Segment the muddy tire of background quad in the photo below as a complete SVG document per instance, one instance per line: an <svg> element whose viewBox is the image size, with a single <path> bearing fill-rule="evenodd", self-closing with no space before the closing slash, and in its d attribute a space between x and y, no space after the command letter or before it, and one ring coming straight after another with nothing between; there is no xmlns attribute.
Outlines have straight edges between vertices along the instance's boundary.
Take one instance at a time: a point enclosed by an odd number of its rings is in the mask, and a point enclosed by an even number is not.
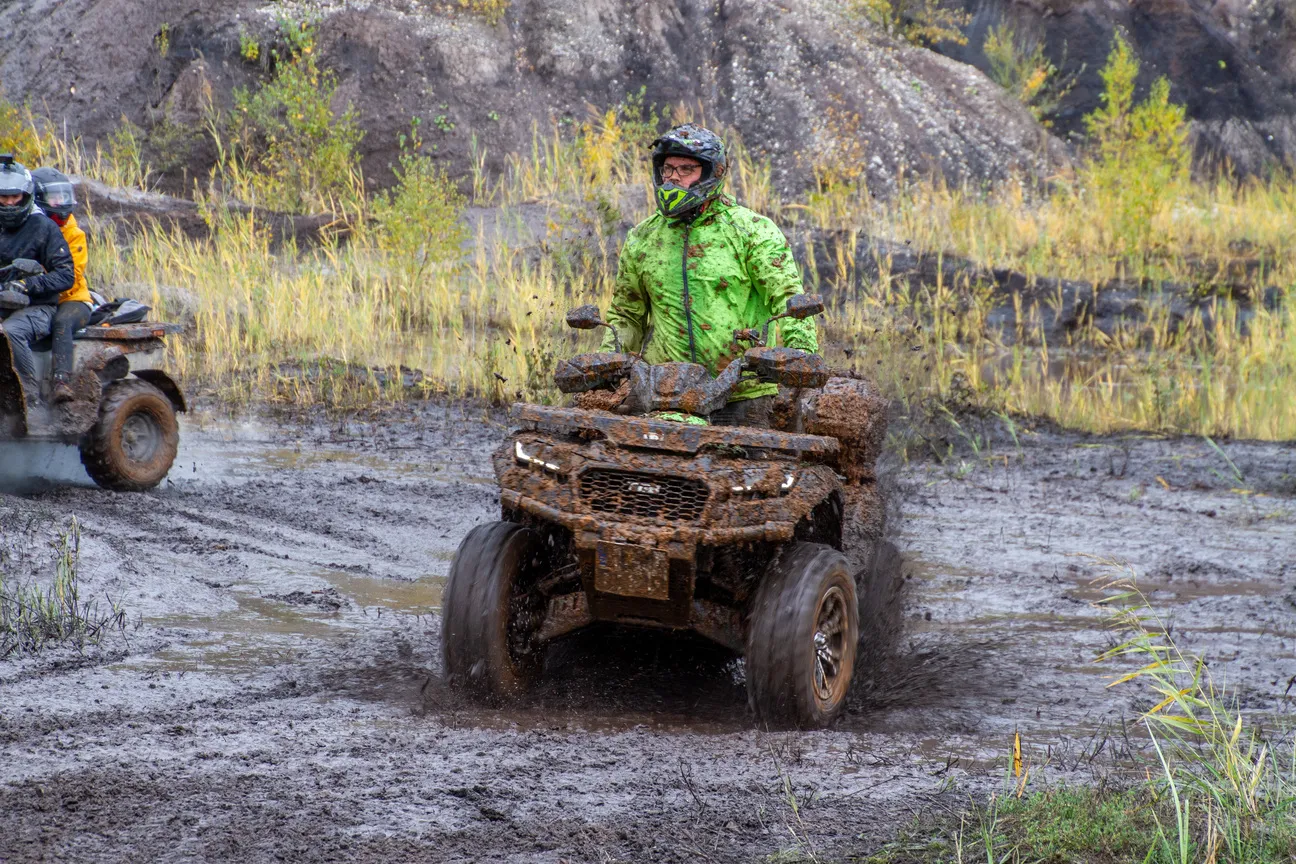
<svg viewBox="0 0 1296 864"><path fill-rule="evenodd" d="M477 526L465 537L453 559L444 595L441 642L444 673L448 684L469 694L497 703L523 694L534 682L543 667L544 650L535 637L544 615L538 592L526 589L535 584L538 571L542 566L542 546L538 533L511 522L495 522Z"/></svg>
<svg viewBox="0 0 1296 864"><path fill-rule="evenodd" d="M749 702L760 723L770 727L820 728L829 725L844 709L855 659L859 634L857 591L845 556L827 545L797 541L788 545L770 568L756 593L750 617L745 660Z"/></svg>
<svg viewBox="0 0 1296 864"><path fill-rule="evenodd" d="M99 487L119 491L143 491L157 486L169 472L178 450L179 430L174 406L160 390L142 379L124 379L112 383L103 394L96 423L83 437L80 446L81 460L89 475Z"/></svg>

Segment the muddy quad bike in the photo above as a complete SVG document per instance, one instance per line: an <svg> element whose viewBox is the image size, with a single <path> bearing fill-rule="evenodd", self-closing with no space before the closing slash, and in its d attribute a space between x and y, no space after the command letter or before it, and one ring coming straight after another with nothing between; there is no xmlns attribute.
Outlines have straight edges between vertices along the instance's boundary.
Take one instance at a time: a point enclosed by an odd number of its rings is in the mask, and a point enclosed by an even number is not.
<svg viewBox="0 0 1296 864"><path fill-rule="evenodd" d="M178 325L143 322L134 324L89 326L74 334L73 400L52 405L47 400L29 399L14 367L8 338L0 338L0 440L49 440L78 446L87 473L102 488L124 491L142 491L157 486L166 476L178 451L179 431L176 413L186 411L184 396L175 381L163 370L165 336L181 331ZM0 271L0 285L44 272L37 262L18 258ZM50 381L51 337L33 344L37 381ZM0 291L0 316L28 305L26 296L15 291Z"/></svg>
<svg viewBox="0 0 1296 864"><path fill-rule="evenodd" d="M821 357L794 349L765 347L770 322L761 330L738 331L734 339L752 344L714 379L701 364L650 364L625 352L583 354L558 364L557 387L590 407L513 406L515 430L493 458L501 493L502 520L473 528L454 555L445 595L442 640L445 673L451 684L498 701L522 692L539 673L550 641L597 621L692 631L744 655L749 702L760 722L774 726L820 727L831 722L844 708L860 637L857 583L880 535L882 510L875 488L874 464L885 432L885 403L867 381L832 376ZM773 429L710 425L706 418L724 406L738 381L751 377L780 384ZM818 297L797 296L782 317L809 318L824 309ZM607 325L592 305L569 312L568 324L582 330Z"/></svg>

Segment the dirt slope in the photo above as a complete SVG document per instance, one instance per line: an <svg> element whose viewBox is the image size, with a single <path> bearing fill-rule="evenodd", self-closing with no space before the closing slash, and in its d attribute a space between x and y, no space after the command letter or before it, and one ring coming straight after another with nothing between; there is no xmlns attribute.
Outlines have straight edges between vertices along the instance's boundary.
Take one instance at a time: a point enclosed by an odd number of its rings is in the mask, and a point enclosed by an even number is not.
<svg viewBox="0 0 1296 864"><path fill-rule="evenodd" d="M1021 446L961 465L912 464L897 474L905 515L897 542L907 557L906 633L884 664L865 672L847 718L830 732L769 734L752 728L737 666L699 645L640 635L594 634L555 649L544 684L529 704L503 713L458 702L440 685L436 607L449 557L468 527L497 513L486 456L502 433L480 411L436 406L376 424L185 426L181 457L167 487L147 496L117 495L77 485L21 496L0 494L3 560L11 574L45 570L52 534L74 513L84 522L83 565L87 590L123 601L134 621L126 636L83 660L67 653L0 663L0 861L97 861L751 861L801 840L829 860L868 850L920 810L959 803L969 791L998 788L1013 728L1020 729L1038 776L1090 779L1142 747L1127 721L1143 701L1139 690L1112 689L1092 657L1112 640L1092 606L1096 562L1073 553L1126 558L1136 565L1184 646L1203 652L1256 712L1289 712L1295 654L1296 449L1271 444L1225 444L1251 494L1242 494L1229 466L1203 442L1026 435ZM1 463L70 481L78 474L73 453L5 450Z"/></svg>

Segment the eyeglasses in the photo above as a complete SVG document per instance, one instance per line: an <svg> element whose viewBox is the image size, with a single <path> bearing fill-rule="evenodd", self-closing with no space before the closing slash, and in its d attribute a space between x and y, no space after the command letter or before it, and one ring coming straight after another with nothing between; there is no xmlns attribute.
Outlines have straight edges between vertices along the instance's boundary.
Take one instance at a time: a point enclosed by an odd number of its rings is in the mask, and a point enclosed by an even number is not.
<svg viewBox="0 0 1296 864"><path fill-rule="evenodd" d="M694 164L688 164L684 165L663 165L660 172L663 179L672 179L670 178L683 179L689 177L696 173L700 172L702 166Z"/></svg>

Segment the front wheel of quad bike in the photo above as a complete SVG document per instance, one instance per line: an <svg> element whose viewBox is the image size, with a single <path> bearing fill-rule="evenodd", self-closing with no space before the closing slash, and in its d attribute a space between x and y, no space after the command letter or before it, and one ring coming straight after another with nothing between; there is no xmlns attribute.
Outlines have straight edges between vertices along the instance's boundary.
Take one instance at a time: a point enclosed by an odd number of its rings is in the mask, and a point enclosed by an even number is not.
<svg viewBox="0 0 1296 864"><path fill-rule="evenodd" d="M143 491L155 487L166 477L176 456L179 440L179 429L174 407L168 398L150 383L137 379L122 379L111 384L102 395L97 422L84 436L80 444L81 460L91 478L102 488L120 491Z"/></svg>
<svg viewBox="0 0 1296 864"><path fill-rule="evenodd" d="M797 541L787 546L770 568L755 595L749 622L745 662L749 701L760 723L775 727L819 728L829 724L843 711L853 672L859 634L857 591L845 557L828 545Z"/></svg>
<svg viewBox="0 0 1296 864"><path fill-rule="evenodd" d="M496 522L474 527L460 545L453 559L444 595L441 644L445 677L451 686L497 702L523 693L537 678L543 664L543 647L535 638L543 613L538 594L533 589L541 563L542 546L536 533L515 523Z"/></svg>

